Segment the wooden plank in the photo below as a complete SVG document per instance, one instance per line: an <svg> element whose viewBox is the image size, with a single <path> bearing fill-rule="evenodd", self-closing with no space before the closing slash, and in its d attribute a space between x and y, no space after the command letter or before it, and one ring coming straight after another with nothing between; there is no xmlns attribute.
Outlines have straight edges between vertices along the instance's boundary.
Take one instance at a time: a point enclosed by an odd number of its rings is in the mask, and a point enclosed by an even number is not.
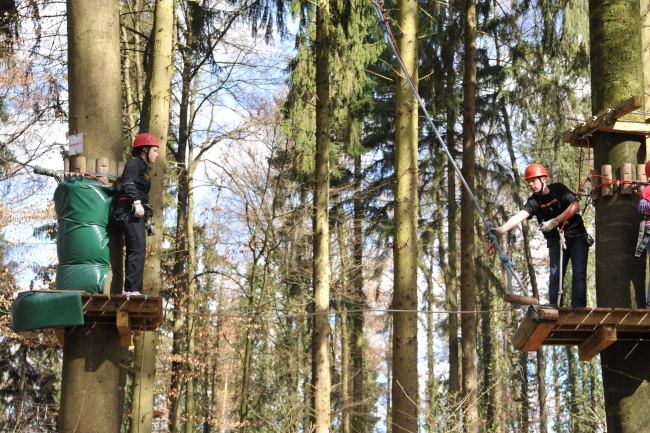
<svg viewBox="0 0 650 433"><path fill-rule="evenodd" d="M505 302L522 305L538 305L539 302L537 298L525 296L510 294L505 294L504 299Z"/></svg>
<svg viewBox="0 0 650 433"><path fill-rule="evenodd" d="M585 135L598 129L603 129L603 127L611 128L615 120L641 107L642 105L641 97L634 96L621 102L610 110L604 110L592 117L589 121L577 126L571 130L563 132L563 142L567 142L574 146L584 146L580 138Z"/></svg>
<svg viewBox="0 0 650 433"><path fill-rule="evenodd" d="M601 125L600 130L606 132L622 133L638 135L643 135L645 136L650 135L650 124L643 122L637 122L622 120L607 120Z"/></svg>
<svg viewBox="0 0 650 433"><path fill-rule="evenodd" d="M103 299L99 296L87 299L84 298L84 312L108 312L125 311L137 313L153 313L158 314L158 311L161 307L161 303L160 299L149 298L148 300L131 298L129 301L126 298L120 299L113 297L110 299Z"/></svg>
<svg viewBox="0 0 650 433"><path fill-rule="evenodd" d="M599 326L594 333L578 346L579 361L588 361L615 342L617 339L616 326Z"/></svg>
<svg viewBox="0 0 650 433"><path fill-rule="evenodd" d="M559 315L557 323L564 325L613 325L637 327L650 327L650 310L642 309L635 310L629 309L618 309L598 308L594 309L582 308L572 310L565 308L558 309Z"/></svg>
<svg viewBox="0 0 650 433"><path fill-rule="evenodd" d="M129 313L125 311L118 311L116 315L116 324L120 338L122 346L131 346L131 328L129 318Z"/></svg>
<svg viewBox="0 0 650 433"><path fill-rule="evenodd" d="M555 325L554 323L540 323L535 330L521 350L523 352L528 352L535 351L541 346L548 335L552 332Z"/></svg>
<svg viewBox="0 0 650 433"><path fill-rule="evenodd" d="M60 345L64 345L65 335L65 328L54 328L53 330L58 342Z"/></svg>

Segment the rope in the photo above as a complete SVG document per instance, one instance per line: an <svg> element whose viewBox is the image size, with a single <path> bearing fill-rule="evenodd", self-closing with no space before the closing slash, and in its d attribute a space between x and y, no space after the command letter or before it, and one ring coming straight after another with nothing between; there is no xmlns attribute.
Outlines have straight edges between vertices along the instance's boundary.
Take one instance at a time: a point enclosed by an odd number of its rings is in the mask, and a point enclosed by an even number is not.
<svg viewBox="0 0 650 433"><path fill-rule="evenodd" d="M514 294L512 282L513 276L521 288L522 292L527 295L526 289L520 278L514 271L514 265L509 256L504 253L498 243L497 237L491 232L492 223L487 219L473 193L463 176L453 157L441 138L435 125L427 110L423 101L416 88L414 81L405 66L388 21L388 16L376 0L370 0L377 15L379 25L383 32L385 41L390 45L407 80L411 89L417 100L431 128L435 132L435 137L451 163L468 194L486 228L487 236L495 247L499 254L499 258L507 271L509 291Z"/></svg>
<svg viewBox="0 0 650 433"><path fill-rule="evenodd" d="M564 234L564 230L560 230L560 248L559 271L559 282L558 295L557 304L558 306L562 305L563 287L563 251L567 248L566 243L565 235Z"/></svg>

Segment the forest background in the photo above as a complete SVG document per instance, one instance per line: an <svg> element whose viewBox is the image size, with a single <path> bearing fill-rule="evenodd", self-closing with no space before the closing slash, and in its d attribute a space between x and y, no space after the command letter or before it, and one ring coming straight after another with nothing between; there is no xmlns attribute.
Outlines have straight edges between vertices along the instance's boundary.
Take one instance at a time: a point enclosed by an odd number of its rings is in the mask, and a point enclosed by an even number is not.
<svg viewBox="0 0 650 433"><path fill-rule="evenodd" d="M153 431L308 431L314 420L312 383L313 251L312 203L316 182L317 55L316 8L312 2L174 1L170 124L167 145L160 293L164 300L164 323L159 330ZM332 431L391 431L394 400L393 289L394 172L396 163L395 118L398 67L367 0L329 1L330 139L329 257L328 340ZM56 271L56 224L51 201L55 180L34 174L36 164L62 169L68 120L66 15L63 1L1 2L0 44L0 143L2 344L0 348L0 428L4 431L55 431L61 376L61 349L50 331L29 339L11 332L10 305L16 292L33 288L53 288ZM552 180L577 188L586 175L587 157L561 140L562 132L590 116L588 5L583 1L476 2L476 100L475 195L491 221L498 225L519 210L528 190L518 174L531 161L544 164ZM497 256L491 255L482 222L476 218L476 380L478 425L481 431L597 432L606 430L599 360L578 363L575 347L543 347L533 354L515 352L509 342L522 314L501 300L508 281ZM412 402L418 431L459 432L467 418L467 396L461 393L459 286L461 186L427 123L421 120L418 133L417 396ZM461 162L465 13L465 2L426 0L418 2L419 91L455 160ZM126 156L139 125L151 62L155 1L125 0L120 2L124 148ZM533 294L545 302L546 248L533 223L509 232L503 246ZM128 379L123 431L134 431L132 394ZM589 305L595 305L592 252L589 273ZM385 9L396 30L397 5L386 1ZM593 210L583 202L582 210L593 234ZM133 373L133 358L121 367Z"/></svg>

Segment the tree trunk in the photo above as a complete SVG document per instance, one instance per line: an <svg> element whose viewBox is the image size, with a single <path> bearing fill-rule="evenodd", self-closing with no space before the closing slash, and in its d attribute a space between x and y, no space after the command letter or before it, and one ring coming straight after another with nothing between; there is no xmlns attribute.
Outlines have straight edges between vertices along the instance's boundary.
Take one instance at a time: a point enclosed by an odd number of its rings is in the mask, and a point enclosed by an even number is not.
<svg viewBox="0 0 650 433"><path fill-rule="evenodd" d="M474 190L475 170L475 147L476 79L476 39L477 25L475 0L466 0L464 15L465 24L464 43L465 48L464 63L463 91L464 95L463 106L463 161L462 174L470 189ZM473 432L478 431L476 343L477 331L477 319L475 314L463 314L461 318L462 340L461 344L462 356L462 389L465 431ZM475 266L474 207L468 192L463 188L461 198L461 311L476 311Z"/></svg>
<svg viewBox="0 0 650 433"><path fill-rule="evenodd" d="M168 129L171 91L172 63L173 0L157 0L154 18L152 65L150 69L140 122L140 132L149 132L157 138L159 144L158 163L153 165L150 171L151 189L149 200L156 210L153 217L153 224L157 229L155 235L148 238L147 260L144 272L144 293L151 296L159 296L161 284L161 249L163 234L163 221L162 216ZM134 361L133 386L131 412L133 417L130 433L149 433L152 428L152 417L154 406L154 385L156 374L156 366L158 339L158 332L135 333L134 340Z"/></svg>
<svg viewBox="0 0 650 433"><path fill-rule="evenodd" d="M330 102L329 29L330 25L329 0L318 0L316 16L316 137L314 210L313 268L314 306L312 345L313 428L315 433L324 433L330 431L330 391L331 387L330 372L329 339L330 332L328 315L330 294L329 267L329 244L330 240L329 229L330 169Z"/></svg>
<svg viewBox="0 0 650 433"><path fill-rule="evenodd" d="M352 358L352 405L354 409L351 421L351 426L353 433L365 431L365 421L366 412L363 389L364 381L364 341L363 337L364 323L364 316L362 312L357 312L352 315L352 334L351 338L352 348L351 354ZM356 156L355 162L354 209L353 234L354 238L353 253L353 261L351 282L354 290L353 297L355 310L363 310L366 306L366 302L364 290L363 267L363 222L364 214L361 185L362 181L361 156Z"/></svg>
<svg viewBox="0 0 650 433"><path fill-rule="evenodd" d="M417 216L418 212L418 103L408 83L408 77L400 76L397 80L395 125L394 216L394 237L393 244L394 266L394 286L392 308L408 312L393 312L392 365L392 408L391 433L414 432L418 430L418 396L417 319L418 297L417 289L418 249ZM416 84L418 80L417 68L418 62L418 3L413 0L398 0L398 27L400 31L397 43L407 70Z"/></svg>
<svg viewBox="0 0 650 433"><path fill-rule="evenodd" d="M119 2L112 0L99 3L93 0L67 1L68 30L69 134L84 133L84 151L82 155L91 160L100 157L107 157L113 161L122 160L122 129L119 12ZM91 433L119 431L123 413L123 385L120 364L123 352L116 327L86 325L67 329L63 355L61 394L58 432L82 431ZM120 293L122 289L122 242L117 233L109 236L112 269L107 290L113 293Z"/></svg>
<svg viewBox="0 0 650 433"><path fill-rule="evenodd" d="M187 266L188 281L187 290L187 328L186 332L187 336L187 361L185 369L186 391L186 403L185 408L186 418L184 432L192 432L195 424L195 401L194 392L196 379L195 374L196 357L195 350L195 326L196 322L194 314L196 310L196 286L195 277L197 264L193 217L192 211L194 203L193 190L193 178L196 166L193 156L193 150L191 146L188 151L188 197L187 230L188 259Z"/></svg>
<svg viewBox="0 0 650 433"><path fill-rule="evenodd" d="M639 2L623 2L608 0L594 0L589 3L590 29L590 64L599 66L591 68L592 94L592 112L596 113L632 96L643 96L643 79L640 34L640 17ZM645 305L646 260L630 258L631 252L635 250L639 219L636 208L638 200L635 195L626 196L615 193L613 197L599 200L595 204L596 241L596 293L599 307L640 308ZM637 426L650 424L650 412L637 409L645 406L650 395L647 383L650 378L650 369L647 362L647 351L636 347L636 342L620 341L601 352L602 372L608 432L635 431ZM647 151L644 140L632 135L596 132L593 139L594 155L594 164L597 169L608 163L616 170L624 163L641 164L645 163Z"/></svg>
<svg viewBox="0 0 650 433"><path fill-rule="evenodd" d="M174 287L174 303L175 307L174 316L172 354L177 358L186 352L186 331L184 310L187 299L185 291L187 284L187 223L189 187L188 182L189 177L187 151L189 144L189 134L190 98L192 78L191 72L192 68L190 54L184 51L183 63L181 75L181 100L179 106L179 126L178 149L176 156L178 171L176 244L175 260L173 269ZM170 389L170 429L172 433L180 433L180 426L181 404L183 383L182 378L183 362L173 360Z"/></svg>

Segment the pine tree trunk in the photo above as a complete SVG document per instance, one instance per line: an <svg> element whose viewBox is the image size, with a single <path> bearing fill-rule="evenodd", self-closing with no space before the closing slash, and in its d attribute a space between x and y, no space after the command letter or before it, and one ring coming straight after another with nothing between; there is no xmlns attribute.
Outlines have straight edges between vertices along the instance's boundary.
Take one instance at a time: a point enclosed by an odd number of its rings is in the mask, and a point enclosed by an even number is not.
<svg viewBox="0 0 650 433"><path fill-rule="evenodd" d="M164 160L166 160L171 90L172 64L173 0L157 0L155 9L154 22L152 63L147 80L147 88L140 121L140 132L149 132L157 138L159 143L158 162L152 166L150 173L152 185L149 201L154 207L153 225L157 228L156 234L148 239L147 261L144 272L144 293L151 296L159 296L161 284L161 248L163 236L163 220L162 215L165 177L166 173ZM144 332L134 334L134 364L131 412L133 417L129 433L151 433L154 402L158 332Z"/></svg>
<svg viewBox="0 0 650 433"><path fill-rule="evenodd" d="M315 433L330 432L330 392L331 388L330 371L329 340L330 331L328 314L330 293L329 264L330 237L329 232L330 166L330 65L329 33L330 29L329 0L318 0L316 18L316 144L314 210L314 224L313 278L314 308L312 342L313 429Z"/></svg>
<svg viewBox="0 0 650 433"><path fill-rule="evenodd" d="M122 160L122 131L119 12L119 2L111 0L99 3L93 0L67 0L68 33L69 125L70 134L84 133L84 151L81 156L91 159L106 157L113 161ZM79 431L91 433L119 431L123 409L123 385L120 367L123 351L120 345L120 338L116 327L85 325L67 329L63 354L62 377L58 431L64 433ZM117 233L109 236L112 271L108 289L113 293L120 293L122 289L122 243Z"/></svg>
<svg viewBox="0 0 650 433"><path fill-rule="evenodd" d="M196 379L194 366L196 365L195 352L195 326L196 322L194 314L196 310L196 286L195 277L197 264L193 217L192 212L194 203L193 190L193 178L196 166L193 155L193 149L190 147L188 151L188 202L187 225L188 263L187 264L188 281L187 290L187 357L188 357L185 369L186 391L186 403L185 408L186 418L184 432L192 432L195 424L195 399L194 392Z"/></svg>
<svg viewBox="0 0 650 433"><path fill-rule="evenodd" d="M418 107L417 101L408 83L408 78L400 76L397 80L395 125L394 216L394 238L393 242L394 274L393 309L412 312L393 312L392 363L392 410L391 433L414 432L418 430L418 394L417 321L418 295L417 291L418 247L417 219L418 215ZM398 45L405 65L414 82L418 82L417 66L418 62L418 3L414 0L398 0Z"/></svg>
<svg viewBox="0 0 650 433"><path fill-rule="evenodd" d="M643 66L641 54L639 2L624 2L608 0L594 0L589 3L592 101L592 112L596 113L632 96L643 96ZM596 293L599 307L644 308L645 298L647 260L630 259L631 252L635 250L639 218L636 208L638 199L635 195L625 196L615 192L613 197L596 201ZM650 396L650 390L646 383L650 378L647 350L639 350L635 342L620 341L601 352L602 372L608 432L633 431L637 426L650 424L650 411L637 409L645 406ZM593 139L595 169L609 163L616 172L623 163L644 164L647 152L644 139L632 135L596 132Z"/></svg>
<svg viewBox="0 0 650 433"><path fill-rule="evenodd" d="M464 95L463 108L463 162L462 173L469 188L474 189L475 173L475 141L476 127L475 123L476 103L476 40L477 24L475 0L466 0L464 15L465 26L464 41L465 46L463 88ZM475 314L463 314L461 318L462 340L461 344L462 356L462 390L465 430L474 432L478 430L476 343L477 333L477 319ZM475 261L474 206L468 193L464 188L461 197L461 311L476 311L475 268Z"/></svg>
<svg viewBox="0 0 650 433"><path fill-rule="evenodd" d="M186 327L184 311L186 307L187 298L186 289L188 281L186 268L187 258L187 235L189 186L188 181L189 177L188 168L189 162L187 155L189 144L189 122L192 76L191 72L192 68L190 54L184 51L184 54L181 76L181 100L179 106L179 126L178 149L176 156L178 171L176 243L176 250L173 270L174 288L174 316L172 354L177 358L186 352ZM182 377L184 363L179 361L173 361L172 366L170 390L170 429L172 433L179 433L181 429L181 405L183 384Z"/></svg>
<svg viewBox="0 0 650 433"><path fill-rule="evenodd" d="M340 293L338 296L338 310L342 312L339 316L340 328L340 338L341 356L340 360L341 402L342 411L341 428L342 433L350 433L351 423L350 367L351 353L351 343L349 327L349 316L347 312L348 299L350 299L351 295L349 287L350 273L348 262L348 257L345 243L343 225L346 217L342 210L342 206L339 196L335 201L336 207L341 210L337 216L336 235L338 241L339 253L341 268L341 276L339 281Z"/></svg>
<svg viewBox="0 0 650 433"><path fill-rule="evenodd" d="M363 310L366 306L366 302L364 290L363 267L363 224L364 214L361 185L362 179L361 156L356 156L355 161L354 210L353 233L353 261L351 282L353 287L354 310ZM353 432L361 432L366 430L364 421L366 414L363 389L364 381L364 341L363 337L364 323L364 316L362 312L352 314L352 334L351 339L352 347L351 351L352 363L352 405L354 409L351 420L351 427Z"/></svg>

